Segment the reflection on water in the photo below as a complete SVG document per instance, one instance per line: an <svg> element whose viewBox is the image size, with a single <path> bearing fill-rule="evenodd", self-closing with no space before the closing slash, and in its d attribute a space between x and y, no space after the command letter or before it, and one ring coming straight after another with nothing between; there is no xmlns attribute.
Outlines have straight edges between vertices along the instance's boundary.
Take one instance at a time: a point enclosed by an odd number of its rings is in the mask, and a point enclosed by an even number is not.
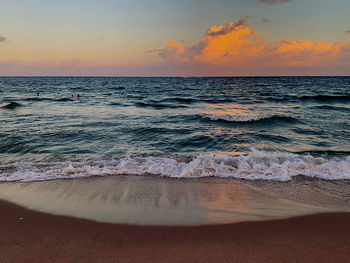
<svg viewBox="0 0 350 263"><path fill-rule="evenodd" d="M116 177L109 177L69 180L61 180L27 183L0 183L0 198L11 201L29 208L49 213L67 215L99 221L115 223L156 225L188 225L228 223L251 220L257 220L270 219L319 212L332 211L344 211L349 208L347 199L340 199L335 196L331 197L323 192L325 188L330 193L329 182L322 186L316 181L313 188L301 188L297 182L291 183L265 183L228 180L222 179L176 180L154 177L130 176L120 176Z"/></svg>
<svg viewBox="0 0 350 263"><path fill-rule="evenodd" d="M206 105L205 109L201 111L201 113L210 115L225 116L254 116L253 113L253 107L247 105L241 104L210 104Z"/></svg>

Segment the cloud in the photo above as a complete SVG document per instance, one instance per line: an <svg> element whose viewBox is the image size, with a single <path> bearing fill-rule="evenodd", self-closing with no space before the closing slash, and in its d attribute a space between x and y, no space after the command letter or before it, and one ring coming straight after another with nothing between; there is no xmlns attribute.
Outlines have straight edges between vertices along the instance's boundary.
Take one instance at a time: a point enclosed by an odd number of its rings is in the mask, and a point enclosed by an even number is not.
<svg viewBox="0 0 350 263"><path fill-rule="evenodd" d="M282 3L289 2L289 0L259 0L259 3L265 3L269 4Z"/></svg>
<svg viewBox="0 0 350 263"><path fill-rule="evenodd" d="M275 42L269 42L254 29L250 28L246 23L248 18L246 17L235 22L231 22L226 25L212 26L207 30L204 38L197 44L190 47L186 47L173 41L169 41L167 47L157 53L163 60L164 64L171 68L184 70L189 69L196 69L199 74L204 70L211 71L231 72L231 74L246 74L250 72L253 74L265 74L265 70L270 69L271 75L278 74L277 72L296 72L299 67L300 73L306 73L305 68L317 68L322 67L327 71L327 67L334 66L340 58L349 57L349 48L350 46L348 41L338 42L333 42L302 40L282 39ZM349 62L344 64L348 67Z"/></svg>
<svg viewBox="0 0 350 263"><path fill-rule="evenodd" d="M213 26L210 28L209 28L207 32L206 31L207 36L215 36L224 35L229 33L233 31L235 28L245 24L246 22L249 18L249 16L245 16L247 17L241 18L239 19L237 23L233 22L231 22L228 24L224 26L220 25L221 26Z"/></svg>
<svg viewBox="0 0 350 263"><path fill-rule="evenodd" d="M261 21L266 24L270 22L271 20L267 18L264 17L264 19L263 17Z"/></svg>
<svg viewBox="0 0 350 263"><path fill-rule="evenodd" d="M347 30L347 33L350 33L350 30Z"/></svg>
<svg viewBox="0 0 350 263"><path fill-rule="evenodd" d="M0 35L0 42L2 42L6 41L7 38Z"/></svg>

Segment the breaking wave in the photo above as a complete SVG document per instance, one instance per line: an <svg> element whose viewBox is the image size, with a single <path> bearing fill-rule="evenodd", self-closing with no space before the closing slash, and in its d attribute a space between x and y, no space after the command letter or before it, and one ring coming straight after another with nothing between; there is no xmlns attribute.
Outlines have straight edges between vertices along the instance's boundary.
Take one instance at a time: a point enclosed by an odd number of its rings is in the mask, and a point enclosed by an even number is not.
<svg viewBox="0 0 350 263"><path fill-rule="evenodd" d="M262 180L285 181L292 180L293 177L301 176L326 180L350 180L350 156L342 157L313 156L305 154L298 154L278 152L268 152L252 149L252 153L239 155L217 154L204 154L188 159L150 156L144 157L128 156L120 159L85 162L58 162L46 163L20 162L0 165L0 181L37 181L58 179L79 178L98 176L136 175L143 176L149 175L174 178L189 178L212 177L233 178L249 180Z"/></svg>
<svg viewBox="0 0 350 263"><path fill-rule="evenodd" d="M289 122L296 121L297 119L293 117L289 116L277 115L255 115L251 116L241 115L226 115L206 114L202 114L201 116L202 118L214 121L238 122L256 122L277 121L285 121Z"/></svg>

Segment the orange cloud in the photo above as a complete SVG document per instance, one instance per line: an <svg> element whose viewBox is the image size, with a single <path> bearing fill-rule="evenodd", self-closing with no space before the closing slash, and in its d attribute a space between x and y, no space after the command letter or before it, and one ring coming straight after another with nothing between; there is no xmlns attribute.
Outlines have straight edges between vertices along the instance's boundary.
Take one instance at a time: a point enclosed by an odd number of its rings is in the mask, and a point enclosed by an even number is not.
<svg viewBox="0 0 350 263"><path fill-rule="evenodd" d="M281 39L275 52L282 55L286 65L295 66L305 65L312 66L316 63L322 62L326 62L333 59L336 59L342 51L347 49L349 46L349 42L322 42L306 40L300 40L298 41L286 39Z"/></svg>
<svg viewBox="0 0 350 263"><path fill-rule="evenodd" d="M257 35L256 31L250 28L247 25L244 24L234 27L228 32L224 34L216 35L211 35L210 33L214 32L221 27L213 27L208 30L207 37L203 41L206 45L201 54L195 56L196 61L203 63L210 63L217 64L226 63L231 61L233 57L246 56L250 57L255 56L260 56L266 47L266 43L264 39L258 35ZM231 27L230 23L228 27Z"/></svg>
<svg viewBox="0 0 350 263"><path fill-rule="evenodd" d="M170 49L174 49L178 52L183 53L184 51L184 47L180 44L178 44L173 41L169 41L168 44L167 48Z"/></svg>
<svg viewBox="0 0 350 263"><path fill-rule="evenodd" d="M303 40L280 39L278 42L269 42L254 29L250 28L246 23L247 17L235 22L231 22L226 25L213 26L207 30L205 37L197 45L190 47L185 47L172 41L169 42L167 47L159 52L159 54L166 64L180 64L184 67L187 64L198 67L203 66L215 68L228 67L234 72L235 70L240 72L244 69L254 70L252 74L262 69L271 68L278 69L282 68L286 69L296 67L318 67L324 65L333 64L338 60L345 56L349 56L349 41L337 42L331 42Z"/></svg>

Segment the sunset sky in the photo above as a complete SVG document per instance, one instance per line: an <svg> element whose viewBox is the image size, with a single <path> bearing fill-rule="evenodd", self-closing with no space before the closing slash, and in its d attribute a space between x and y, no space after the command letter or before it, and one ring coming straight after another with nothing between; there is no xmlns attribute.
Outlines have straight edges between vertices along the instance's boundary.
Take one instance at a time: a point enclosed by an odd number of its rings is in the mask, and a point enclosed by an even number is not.
<svg viewBox="0 0 350 263"><path fill-rule="evenodd" d="M289 75L350 75L350 21L349 17L350 1L346 0L244 0L130 0L126 1L108 0L45 1L41 0L1 0L0 5L0 75L97 75L120 76L204 76Z"/></svg>

